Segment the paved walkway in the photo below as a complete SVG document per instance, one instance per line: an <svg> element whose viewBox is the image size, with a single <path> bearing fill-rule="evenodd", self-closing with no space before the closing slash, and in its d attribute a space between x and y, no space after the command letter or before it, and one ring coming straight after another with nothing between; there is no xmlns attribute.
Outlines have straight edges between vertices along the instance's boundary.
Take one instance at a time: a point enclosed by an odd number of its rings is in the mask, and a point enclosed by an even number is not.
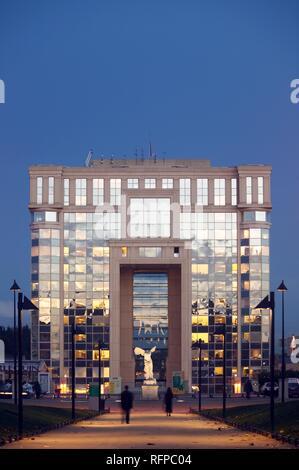
<svg viewBox="0 0 299 470"><path fill-rule="evenodd" d="M134 411L130 425L122 424L120 420L120 413L116 410L109 414L52 431L33 438L27 438L3 447L9 449L90 449L94 448L99 449L178 449L207 448L211 449L247 448L290 448L290 446L260 435L244 432L205 418L199 418L195 415L187 413L186 409L180 409L170 417L166 417L162 410L143 407Z"/></svg>

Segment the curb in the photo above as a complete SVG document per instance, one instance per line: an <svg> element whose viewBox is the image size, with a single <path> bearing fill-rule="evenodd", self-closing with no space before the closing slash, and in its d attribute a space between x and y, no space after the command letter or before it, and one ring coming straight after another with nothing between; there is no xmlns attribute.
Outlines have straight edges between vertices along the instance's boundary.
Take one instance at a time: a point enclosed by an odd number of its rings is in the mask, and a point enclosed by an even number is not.
<svg viewBox="0 0 299 470"><path fill-rule="evenodd" d="M190 408L189 412L193 414L199 414L204 417L210 419L224 423L230 426L235 427L242 430L247 431L269 437L278 441L290 444L296 447L299 447L299 438L290 435L286 435L279 433L273 433L255 427L251 425L243 424L237 422L229 419L224 419L220 416L216 416L206 411L200 412L200 413L194 409Z"/></svg>
<svg viewBox="0 0 299 470"><path fill-rule="evenodd" d="M0 447L1 447L7 444L21 440L24 438L28 438L32 437L57 429L82 421L93 418L97 416L100 416L98 412L89 413L84 416L74 419L75 420L69 419L61 422L50 426L44 427L40 429L31 431L23 434L22 438L15 434L10 435L6 438L0 437ZM101 411L101 415L105 414L110 413L110 409L104 411Z"/></svg>

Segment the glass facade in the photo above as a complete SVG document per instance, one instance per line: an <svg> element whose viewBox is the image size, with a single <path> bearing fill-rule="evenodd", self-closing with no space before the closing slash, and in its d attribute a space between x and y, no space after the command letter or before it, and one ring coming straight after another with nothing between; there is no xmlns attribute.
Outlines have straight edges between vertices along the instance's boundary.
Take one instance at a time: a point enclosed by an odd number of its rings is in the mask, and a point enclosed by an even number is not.
<svg viewBox="0 0 299 470"><path fill-rule="evenodd" d="M131 198L130 203L130 237L170 237L170 199L166 198Z"/></svg>
<svg viewBox="0 0 299 470"><path fill-rule="evenodd" d="M269 314L267 310L254 309L258 302L268 294L270 289L269 280L269 228L247 228L242 231L241 245L240 249L241 263L241 319L242 317L241 357L242 377L243 379L248 376L252 378L261 369L269 367Z"/></svg>
<svg viewBox="0 0 299 470"><path fill-rule="evenodd" d="M38 169L32 178L31 198L32 270L32 298L40 310L32 313L32 360L45 360L50 369L53 387L59 385L67 392L70 387L72 325L76 326L75 345L77 391L85 391L98 377L98 341L105 342L106 348L102 353L102 391L108 384L111 364L110 323L111 317L110 302L113 295L109 278L115 261L119 256L121 264L138 265L133 275L132 321L133 325L132 349L137 347L146 351L156 348L152 353L155 379L162 385L167 375L167 358L168 338L172 338L168 320L168 284L174 275L163 272L163 264L178 264L180 270L187 269L191 285L187 285L188 295L181 291L181 320L188 322L190 342L188 349L198 340L202 339L202 393L221 394L222 387L224 340L226 347L226 369L228 392L233 392L236 384L245 381L247 376L254 378L260 370L269 368L269 315L267 311L254 309L259 301L269 293L269 257L270 201L268 176L248 176L250 169L242 167L241 179L234 168L222 173L217 170L216 178L209 172L192 174L179 168L186 168L174 161L172 173L166 174L164 162L162 176L150 168L143 176L141 168L129 179L127 169L123 177L119 168L113 173L109 165L108 176L99 172L77 172L76 176L66 169L59 178ZM188 373L193 385L198 384L198 351L194 350L186 360L190 364ZM143 357L132 353L135 363L135 382L139 385L143 379ZM259 166L257 174L265 174ZM175 282L183 282L178 274ZM146 273L146 265L152 266Z"/></svg>
<svg viewBox="0 0 299 470"><path fill-rule="evenodd" d="M237 213L181 213L181 238L192 239L192 343L202 339L202 393L220 393L222 385L221 377L224 340L223 332L219 332L222 325L226 325L226 364L227 382L229 387L233 387L233 375L237 369L237 339L238 307L237 288L238 282L237 223ZM192 365L192 382L195 386L198 382L197 352L194 350Z"/></svg>
<svg viewBox="0 0 299 470"><path fill-rule="evenodd" d="M135 273L133 277L133 347L140 349L140 354L135 354L135 381L141 385L144 379L144 360L141 352L151 352L151 358L153 362L153 374L158 383L166 381L166 371L168 336L168 277L166 273L148 273Z"/></svg>
<svg viewBox="0 0 299 470"><path fill-rule="evenodd" d="M32 229L32 246L31 250L32 268L31 276L32 286L32 298L40 310L32 315L32 360L42 359L46 361L51 368L52 379L58 383L60 380L60 321L61 317L60 300L60 231L56 229Z"/></svg>

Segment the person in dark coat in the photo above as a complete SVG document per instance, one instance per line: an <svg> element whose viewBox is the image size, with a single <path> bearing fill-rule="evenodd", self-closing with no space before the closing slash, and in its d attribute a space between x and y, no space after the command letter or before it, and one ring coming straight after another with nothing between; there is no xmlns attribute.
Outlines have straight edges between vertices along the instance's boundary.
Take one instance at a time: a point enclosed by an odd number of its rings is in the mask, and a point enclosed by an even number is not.
<svg viewBox="0 0 299 470"><path fill-rule="evenodd" d="M38 381L35 381L33 385L33 389L35 393L36 398L39 399L41 395L41 387Z"/></svg>
<svg viewBox="0 0 299 470"><path fill-rule="evenodd" d="M169 386L166 392L164 397L165 409L167 416L171 416L171 414L173 410L172 402L173 398L173 393L170 387Z"/></svg>
<svg viewBox="0 0 299 470"><path fill-rule="evenodd" d="M130 422L130 414L131 410L133 407L133 396L132 392L129 391L129 387L126 385L124 390L121 394L121 406L123 413L122 418L122 422L126 421L127 424L131 423Z"/></svg>
<svg viewBox="0 0 299 470"><path fill-rule="evenodd" d="M250 399L250 395L253 391L253 388L250 380L248 378L247 381L246 381L244 386L244 390L246 394L246 398L249 399Z"/></svg>

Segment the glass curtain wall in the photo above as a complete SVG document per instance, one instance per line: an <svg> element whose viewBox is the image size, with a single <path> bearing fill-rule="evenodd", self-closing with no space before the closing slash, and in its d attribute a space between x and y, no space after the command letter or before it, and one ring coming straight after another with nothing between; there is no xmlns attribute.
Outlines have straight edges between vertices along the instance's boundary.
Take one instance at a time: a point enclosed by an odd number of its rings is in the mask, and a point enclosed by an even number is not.
<svg viewBox="0 0 299 470"><path fill-rule="evenodd" d="M167 273L134 273L133 280L133 348L138 347L143 351L148 352L155 348L151 355L153 363L154 378L159 382L165 382L166 374L166 369L168 338L168 277ZM135 374L136 384L142 385L144 378L144 360L142 355L135 355Z"/></svg>

